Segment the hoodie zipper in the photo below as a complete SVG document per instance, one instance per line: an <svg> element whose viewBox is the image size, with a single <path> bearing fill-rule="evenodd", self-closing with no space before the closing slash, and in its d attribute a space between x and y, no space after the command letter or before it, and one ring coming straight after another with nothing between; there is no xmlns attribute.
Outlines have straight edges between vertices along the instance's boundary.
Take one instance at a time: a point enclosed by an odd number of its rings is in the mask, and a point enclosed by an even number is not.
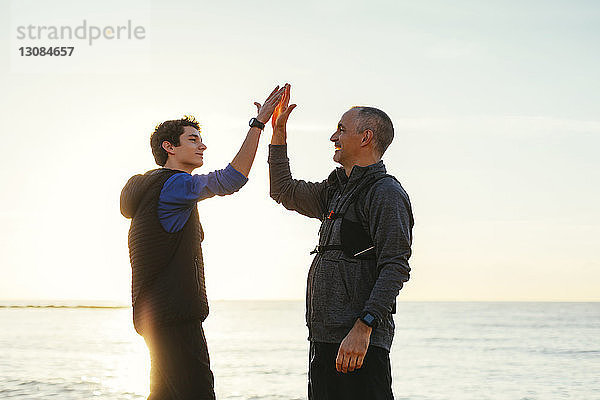
<svg viewBox="0 0 600 400"><path fill-rule="evenodd" d="M321 263L321 259L314 259L314 268L312 268L312 274L309 275L308 296L309 301L308 310L308 323L312 322L312 317L314 312L313 307L313 301L312 290L314 283L314 278L316 274L316 270ZM333 230L333 224L335 223L335 219L332 219L328 225L323 229L322 233L326 240L321 241L321 235L319 238L319 245L326 245L330 238L331 234ZM332 210L338 209L340 201L342 198L343 190L335 201L335 205L333 206ZM317 253L315 257L321 257L323 253ZM326 223L327 219L325 219L323 223ZM326 210L329 212L330 210Z"/></svg>
<svg viewBox="0 0 600 400"><path fill-rule="evenodd" d="M194 270L196 283L196 287L198 292L200 291L200 283L199 270L199 266L198 257L194 257Z"/></svg>
<svg viewBox="0 0 600 400"><path fill-rule="evenodd" d="M307 322L310 323L314 312L313 307L312 291L317 267L320 265L321 259L315 259L312 274L309 273L308 300L309 298L308 311L308 318ZM339 209L341 200L344 199L343 205L353 193L345 196L345 192L348 187L349 179L343 186L340 191L339 197L335 201L335 205L333 208L334 212ZM322 232L326 238L322 243L319 236L319 244L325 245L329 242L335 221L332 219L328 226ZM362 190L362 187L358 187L354 181L354 191L358 190ZM366 179L365 175L361 176L358 181ZM322 256L322 253L317 253L316 257ZM328 209L327 212L332 211Z"/></svg>

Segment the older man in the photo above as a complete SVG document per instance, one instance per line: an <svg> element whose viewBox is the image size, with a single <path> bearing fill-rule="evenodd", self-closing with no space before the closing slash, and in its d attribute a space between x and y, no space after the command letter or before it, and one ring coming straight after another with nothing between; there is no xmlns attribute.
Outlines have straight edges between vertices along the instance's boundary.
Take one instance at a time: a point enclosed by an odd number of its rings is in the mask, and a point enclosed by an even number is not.
<svg viewBox="0 0 600 400"><path fill-rule="evenodd" d="M399 182L386 172L382 157L392 140L394 132L391 120L383 111L370 107L354 107L343 114L330 140L336 148L332 159L341 165L324 180L316 183L293 179L290 172L286 141L286 126L288 118L295 105L289 105L289 87L274 117L274 130L269 150L270 188L271 197L286 208L322 221L316 253L308 274L306 305L306 320L309 330L310 354L308 395L311 400L354 399L393 399L389 353L394 333L395 300L404 283L409 279L413 220L409 198Z"/></svg>

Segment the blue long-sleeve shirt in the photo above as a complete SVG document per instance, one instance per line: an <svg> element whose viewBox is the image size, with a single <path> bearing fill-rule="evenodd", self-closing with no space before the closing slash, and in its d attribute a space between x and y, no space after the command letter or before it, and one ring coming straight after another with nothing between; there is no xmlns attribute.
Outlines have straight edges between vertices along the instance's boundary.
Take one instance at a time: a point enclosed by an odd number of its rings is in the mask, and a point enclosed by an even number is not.
<svg viewBox="0 0 600 400"><path fill-rule="evenodd" d="M244 186L248 180L244 175L228 164L225 169L213 171L207 174L197 174L193 175L184 172L173 175L164 184L159 197L158 210L159 219L164 229L169 232L176 232L182 229L191 214L192 209L198 201L218 195L222 196L234 193Z"/></svg>

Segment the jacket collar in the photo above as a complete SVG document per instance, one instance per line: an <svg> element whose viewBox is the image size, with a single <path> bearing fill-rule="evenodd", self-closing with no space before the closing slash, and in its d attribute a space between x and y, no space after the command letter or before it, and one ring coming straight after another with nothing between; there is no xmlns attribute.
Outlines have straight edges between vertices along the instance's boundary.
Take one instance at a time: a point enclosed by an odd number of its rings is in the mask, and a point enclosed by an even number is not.
<svg viewBox="0 0 600 400"><path fill-rule="evenodd" d="M386 169L382 159L378 162L364 167L356 165L353 166L349 177L347 176L343 167L338 167L329 175L328 182L331 184L342 187L346 185L349 186L353 186L364 179L363 178L376 174L386 174ZM350 185L346 184L350 183Z"/></svg>

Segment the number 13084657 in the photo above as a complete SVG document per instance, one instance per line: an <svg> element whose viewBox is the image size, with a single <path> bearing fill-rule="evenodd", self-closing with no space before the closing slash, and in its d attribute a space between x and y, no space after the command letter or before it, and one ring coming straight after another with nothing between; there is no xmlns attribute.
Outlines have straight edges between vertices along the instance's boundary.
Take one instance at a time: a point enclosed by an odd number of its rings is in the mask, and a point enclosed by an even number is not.
<svg viewBox="0 0 600 400"><path fill-rule="evenodd" d="M74 49L74 47L21 47L17 50L19 50L21 56L72 56Z"/></svg>

